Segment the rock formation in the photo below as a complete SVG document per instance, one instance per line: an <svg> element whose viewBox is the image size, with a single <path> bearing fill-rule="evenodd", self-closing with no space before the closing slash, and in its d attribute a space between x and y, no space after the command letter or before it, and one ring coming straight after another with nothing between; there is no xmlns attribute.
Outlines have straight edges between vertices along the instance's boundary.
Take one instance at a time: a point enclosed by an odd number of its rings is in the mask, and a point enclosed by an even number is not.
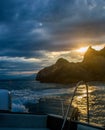
<svg viewBox="0 0 105 130"><path fill-rule="evenodd" d="M105 81L105 48L99 51L94 50L93 48L89 47L87 51L84 56L84 58L82 62L75 63L71 63L66 60L62 58L58 59L57 62L53 65L45 68L39 71L36 77L36 81L37 80L41 82L45 82L58 83L70 83L77 82L81 80L88 81Z"/></svg>

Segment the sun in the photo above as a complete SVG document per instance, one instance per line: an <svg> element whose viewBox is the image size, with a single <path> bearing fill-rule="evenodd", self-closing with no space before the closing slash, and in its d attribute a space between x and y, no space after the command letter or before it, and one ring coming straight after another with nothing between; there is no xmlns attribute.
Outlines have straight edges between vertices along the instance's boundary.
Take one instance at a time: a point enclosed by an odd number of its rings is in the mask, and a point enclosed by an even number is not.
<svg viewBox="0 0 105 130"><path fill-rule="evenodd" d="M82 47L76 50L76 51L80 53L85 53L87 51L88 47Z"/></svg>
<svg viewBox="0 0 105 130"><path fill-rule="evenodd" d="M89 46L84 46L86 47L81 47L75 50L75 52L80 54L80 55L84 56L84 55L87 51L89 47ZM91 47L97 51L99 51L103 48L105 47L105 44L101 44L103 45L95 45L91 46Z"/></svg>

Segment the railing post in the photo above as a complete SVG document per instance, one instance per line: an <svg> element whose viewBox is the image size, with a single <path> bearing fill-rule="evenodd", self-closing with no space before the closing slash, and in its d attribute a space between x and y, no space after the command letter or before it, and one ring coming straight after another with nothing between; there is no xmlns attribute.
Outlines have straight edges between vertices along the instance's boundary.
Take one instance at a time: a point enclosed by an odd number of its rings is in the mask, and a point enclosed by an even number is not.
<svg viewBox="0 0 105 130"><path fill-rule="evenodd" d="M62 100L61 99L61 104L62 112L62 116L64 119L64 105Z"/></svg>
<svg viewBox="0 0 105 130"><path fill-rule="evenodd" d="M74 97L78 87L82 82L83 84L83 81L79 81L81 82L78 82L75 89L73 94L69 105L68 106L66 113L64 117L64 120L62 125L61 130L63 130L64 127L67 119L67 117L71 108ZM71 121L71 116L70 119Z"/></svg>
<svg viewBox="0 0 105 130"><path fill-rule="evenodd" d="M86 88L87 100L87 121L89 125L89 93L88 89L89 91L87 83L84 84L86 84Z"/></svg>
<svg viewBox="0 0 105 130"><path fill-rule="evenodd" d="M76 92L78 87L81 83L84 83L86 85L86 89L87 99L87 121L89 124L89 99L88 86L86 82L82 81L81 81L77 83L76 87L72 96L71 101L69 105L66 113L64 119L61 129L62 130L63 130L63 129L65 125L68 114L71 108L72 103ZM71 117L70 118L71 120Z"/></svg>

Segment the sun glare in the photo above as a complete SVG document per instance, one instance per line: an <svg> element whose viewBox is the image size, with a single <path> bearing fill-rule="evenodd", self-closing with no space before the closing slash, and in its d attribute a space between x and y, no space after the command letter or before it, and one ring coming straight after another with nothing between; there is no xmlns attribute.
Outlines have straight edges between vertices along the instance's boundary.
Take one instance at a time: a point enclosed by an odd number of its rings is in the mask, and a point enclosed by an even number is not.
<svg viewBox="0 0 105 130"><path fill-rule="evenodd" d="M84 54L87 50L89 47L89 46L85 47L82 47L76 50L78 52L82 54ZM96 45L92 46L92 48L98 51L102 49L102 47L103 49L105 45Z"/></svg>
<svg viewBox="0 0 105 130"><path fill-rule="evenodd" d="M87 51L88 47L82 47L76 50L76 51L80 53L85 53Z"/></svg>
<svg viewBox="0 0 105 130"><path fill-rule="evenodd" d="M98 50L102 50L100 49L104 48L105 45L96 45L91 48L93 48L98 51Z"/></svg>

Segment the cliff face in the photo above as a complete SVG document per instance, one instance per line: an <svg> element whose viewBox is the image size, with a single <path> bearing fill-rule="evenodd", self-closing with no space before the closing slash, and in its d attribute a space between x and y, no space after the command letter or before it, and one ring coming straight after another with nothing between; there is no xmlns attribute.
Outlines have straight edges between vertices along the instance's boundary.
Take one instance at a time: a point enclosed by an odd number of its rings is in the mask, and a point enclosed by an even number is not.
<svg viewBox="0 0 105 130"><path fill-rule="evenodd" d="M98 81L102 80L105 80L105 48L101 49L103 50L97 51L91 48L89 48L86 53L85 53L83 62L82 63L85 67L87 70L88 71L93 75L93 80L100 80Z"/></svg>
<svg viewBox="0 0 105 130"><path fill-rule="evenodd" d="M62 58L58 59L56 63L53 65L45 68L39 71L36 77L36 81L37 80L41 82L45 82L60 83L68 83L77 82L81 80L90 81L100 81L105 80L105 68L104 70L105 64L105 49L104 47L101 51L97 51L89 47L86 53L85 53L83 61L79 63L71 63L66 60Z"/></svg>

